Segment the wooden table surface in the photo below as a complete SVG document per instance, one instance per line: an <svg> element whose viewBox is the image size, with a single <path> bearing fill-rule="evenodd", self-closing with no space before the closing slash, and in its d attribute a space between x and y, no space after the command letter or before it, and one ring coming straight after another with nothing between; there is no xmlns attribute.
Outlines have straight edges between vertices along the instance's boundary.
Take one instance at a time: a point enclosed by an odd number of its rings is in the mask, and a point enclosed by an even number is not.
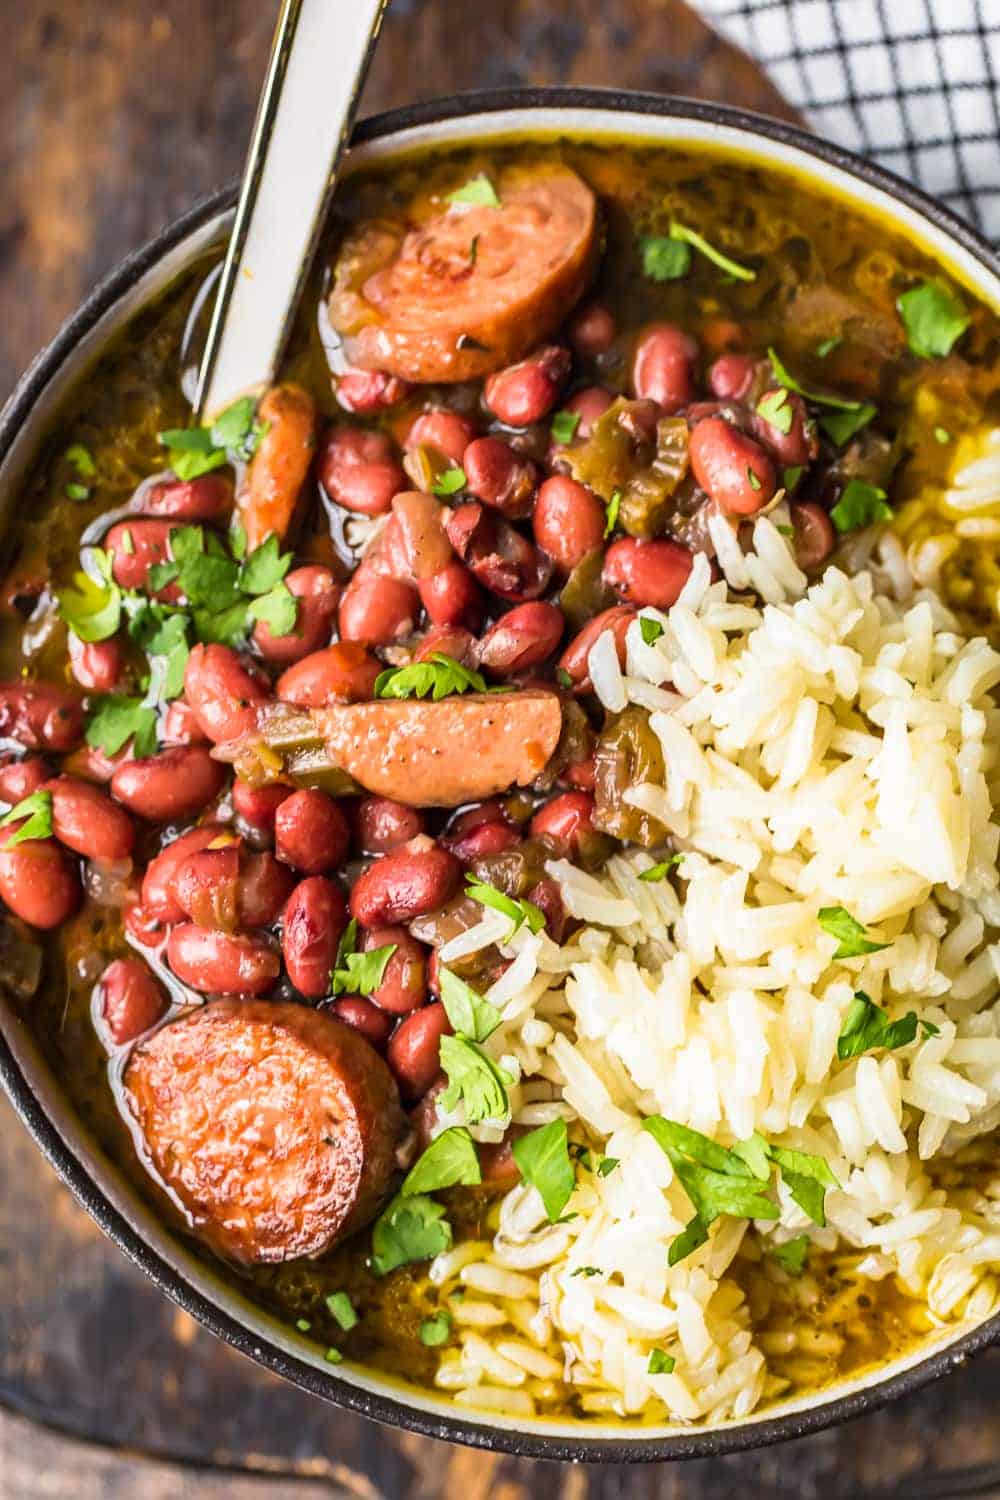
<svg viewBox="0 0 1000 1500"><path fill-rule="evenodd" d="M0 1100L0 1500L142 1500L355 1497L359 1500L522 1500L702 1500L736 1493L773 1500L1000 1494L1000 1356L984 1358L904 1404L839 1429L760 1453L672 1466L579 1468L524 1462L468 1451L378 1427L299 1393L235 1354L175 1309L107 1242L44 1163L5 1102ZM277 0L6 0L0 72L0 399L26 363L104 271L190 204L240 171ZM721 43L676 0L394 0L364 101L365 112L466 88L556 82L628 86L721 99L774 113L791 114L753 65Z"/></svg>

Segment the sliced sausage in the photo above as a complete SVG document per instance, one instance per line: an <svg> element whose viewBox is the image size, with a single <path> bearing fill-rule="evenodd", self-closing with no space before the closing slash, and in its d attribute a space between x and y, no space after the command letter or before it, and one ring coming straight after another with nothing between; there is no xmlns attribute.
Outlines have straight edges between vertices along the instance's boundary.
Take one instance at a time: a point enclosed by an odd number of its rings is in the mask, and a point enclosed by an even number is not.
<svg viewBox="0 0 1000 1500"><path fill-rule="evenodd" d="M258 408L258 419L266 428L249 467L246 486L238 501L240 515L246 534L248 551L254 551L271 533L283 541L291 527L297 502L311 463L315 444L316 409L312 398L304 388L290 382L273 387L265 394Z"/></svg>
<svg viewBox="0 0 1000 1500"><path fill-rule="evenodd" d="M83 710L80 697L49 683L0 682L0 738L12 738L25 750L45 749L57 752L69 751L80 741L83 731Z"/></svg>
<svg viewBox="0 0 1000 1500"><path fill-rule="evenodd" d="M201 1007L157 1031L134 1051L124 1074L124 1093L157 1176L183 1208L193 1231L218 1253L245 1264L277 1263L298 1258L316 1258L373 1217L390 1185L403 1121L396 1088L385 1064L358 1033L326 1014L295 1003L221 1001Z"/></svg>
<svg viewBox="0 0 1000 1500"><path fill-rule="evenodd" d="M557 329L586 288L596 263L598 228L595 195L576 173L562 166L506 168L496 185L501 206L453 207L408 230L404 224L365 223L343 244L329 305L332 325L344 336L350 361L364 368L384 370L416 382L454 382L478 379L519 359Z"/></svg>
<svg viewBox="0 0 1000 1500"><path fill-rule="evenodd" d="M314 710L313 718L333 760L352 775L367 791L418 807L455 807L535 780L558 743L562 718L558 696L540 688L503 694L455 696L438 702L417 700L386 700Z"/></svg>

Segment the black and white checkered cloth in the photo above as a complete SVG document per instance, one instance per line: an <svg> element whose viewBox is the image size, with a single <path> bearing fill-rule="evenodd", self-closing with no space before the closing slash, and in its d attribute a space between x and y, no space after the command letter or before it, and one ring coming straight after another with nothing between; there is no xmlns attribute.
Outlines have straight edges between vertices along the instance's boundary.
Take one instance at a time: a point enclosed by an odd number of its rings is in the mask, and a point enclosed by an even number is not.
<svg viewBox="0 0 1000 1500"><path fill-rule="evenodd" d="M989 239L1000 242L1000 0L695 0L724 36L760 61L789 102L799 107L818 134L879 161L969 219Z"/></svg>

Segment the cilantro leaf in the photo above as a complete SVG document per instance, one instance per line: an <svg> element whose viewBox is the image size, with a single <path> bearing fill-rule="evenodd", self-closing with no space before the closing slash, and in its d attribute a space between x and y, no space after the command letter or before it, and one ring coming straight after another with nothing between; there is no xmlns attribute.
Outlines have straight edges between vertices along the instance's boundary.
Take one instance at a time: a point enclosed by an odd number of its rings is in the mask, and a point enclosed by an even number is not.
<svg viewBox="0 0 1000 1500"><path fill-rule="evenodd" d="M551 420L550 429L553 440L558 444L563 445L568 444L574 438L581 419L581 413L565 410L556 411Z"/></svg>
<svg viewBox="0 0 1000 1500"><path fill-rule="evenodd" d="M782 1244L769 1247L769 1253L790 1276L801 1275L805 1267L811 1245L809 1235L801 1235Z"/></svg>
<svg viewBox="0 0 1000 1500"><path fill-rule="evenodd" d="M483 1042L497 1029L501 1021L500 1012L488 1001L449 969L442 965L439 971L440 995L446 1013L455 1033L476 1042Z"/></svg>
<svg viewBox="0 0 1000 1500"><path fill-rule="evenodd" d="M779 432L787 435L791 430L796 412L789 401L787 388L782 387L762 395L756 408L758 414Z"/></svg>
<svg viewBox="0 0 1000 1500"><path fill-rule="evenodd" d="M853 477L842 492L837 504L829 513L837 530L842 533L850 532L880 521L892 519L893 513L887 502L885 490Z"/></svg>
<svg viewBox="0 0 1000 1500"><path fill-rule="evenodd" d="M442 1309L433 1316L422 1321L419 1330L420 1342L427 1347L438 1347L444 1344L450 1336L452 1324L451 1316L446 1310Z"/></svg>
<svg viewBox="0 0 1000 1500"><path fill-rule="evenodd" d="M325 1299L326 1306L342 1330L348 1332L358 1324L359 1320L358 1315L348 1294L342 1290L328 1295Z"/></svg>
<svg viewBox="0 0 1000 1500"><path fill-rule="evenodd" d="M72 500L79 502L85 501L90 498L91 492L89 487L78 482L70 482L65 487L65 495Z"/></svg>
<svg viewBox="0 0 1000 1500"><path fill-rule="evenodd" d="M784 469L782 475L782 484L786 491L791 492L795 489L804 471L804 466L789 466Z"/></svg>
<svg viewBox="0 0 1000 1500"><path fill-rule="evenodd" d="M951 434L947 429L942 426L935 426L933 433L936 442L941 445L947 445L951 440Z"/></svg>
<svg viewBox="0 0 1000 1500"><path fill-rule="evenodd" d="M507 1087L513 1080L488 1057L479 1046L464 1037L444 1035L440 1042L440 1062L448 1080L447 1086L440 1096L441 1108L451 1112L461 1100L469 1124L476 1124L488 1119L501 1120L509 1117L510 1109Z"/></svg>
<svg viewBox="0 0 1000 1500"><path fill-rule="evenodd" d="M481 674L470 670L444 653L434 652L428 661L414 662L404 667L388 669L377 676L374 687L374 697L399 699L432 697L435 702L451 695L473 691L482 693L488 690Z"/></svg>
<svg viewBox="0 0 1000 1500"><path fill-rule="evenodd" d="M74 574L74 587L58 590L56 595L60 614L77 636L85 642L98 642L109 638L117 632L121 621L122 593L112 576L113 557L103 549L94 547L91 554L104 582L99 584L81 570Z"/></svg>
<svg viewBox="0 0 1000 1500"><path fill-rule="evenodd" d="M768 347L768 356L777 382L788 390L796 392L813 403L845 411L859 411L864 403L858 401L818 392L804 386L790 374L773 347Z"/></svg>
<svg viewBox="0 0 1000 1500"><path fill-rule="evenodd" d="M641 636L644 643L651 646L664 635L664 627L660 622L646 615L640 615L639 619Z"/></svg>
<svg viewBox="0 0 1000 1500"><path fill-rule="evenodd" d="M715 248L696 231L676 221L672 221L669 227L670 239L689 245L733 278L746 282L756 281L757 272L734 261Z"/></svg>
<svg viewBox="0 0 1000 1500"><path fill-rule="evenodd" d="M168 449L170 467L178 479L185 481L191 480L226 464L227 456L224 450L213 445L210 429L197 427L188 429L169 429L159 433L159 443Z"/></svg>
<svg viewBox="0 0 1000 1500"><path fill-rule="evenodd" d="M292 553L281 554L278 538L273 533L250 554L238 569L237 585L242 592L253 595L265 595L274 589L285 577L291 565Z"/></svg>
<svg viewBox="0 0 1000 1500"><path fill-rule="evenodd" d="M837 446L842 447L859 431L871 422L876 413L876 407L869 403L862 405L858 411L825 411L818 417L819 424Z"/></svg>
<svg viewBox="0 0 1000 1500"><path fill-rule="evenodd" d="M864 937L866 928L845 910L844 906L822 907L816 917L822 929L830 935L837 938L839 945L833 955L834 960L857 957L883 950L889 944L875 942Z"/></svg>
<svg viewBox="0 0 1000 1500"><path fill-rule="evenodd" d="M280 583L271 590L256 597L246 610L248 618L261 621L267 624L273 637L286 637L293 634L298 618L298 602L285 583Z"/></svg>
<svg viewBox="0 0 1000 1500"><path fill-rule="evenodd" d="M692 252L690 246L675 238L659 236L640 237L639 246L644 274L652 281L665 282L679 279L686 275L690 268L692 260Z"/></svg>
<svg viewBox="0 0 1000 1500"><path fill-rule="evenodd" d="M74 443L67 448L64 457L82 478L92 478L96 476L97 470L94 459L88 448L83 443Z"/></svg>
<svg viewBox="0 0 1000 1500"><path fill-rule="evenodd" d="M431 487L434 494L440 496L448 496L458 493L467 485L467 479L463 468L456 465L443 471L433 482Z"/></svg>
<svg viewBox="0 0 1000 1500"><path fill-rule="evenodd" d="M211 441L214 446L245 460L251 457L261 436L268 430L269 424L255 423L256 402L252 397L246 396L237 400L217 417L210 430Z"/></svg>
<svg viewBox="0 0 1000 1500"><path fill-rule="evenodd" d="M650 866L639 874L638 880L649 883L655 883L663 880L672 867L677 866L684 858L684 853L675 853L666 859Z"/></svg>
<svg viewBox="0 0 1000 1500"><path fill-rule="evenodd" d="M136 601L128 627L130 636L140 645L150 659L151 673L151 687L146 696L147 700L167 701L178 696L183 689L185 670L189 653L188 629L189 621L186 612L143 599Z"/></svg>
<svg viewBox="0 0 1000 1500"><path fill-rule="evenodd" d="M605 538L611 536L617 524L622 496L621 490L615 489L606 507L606 519L604 533Z"/></svg>
<svg viewBox="0 0 1000 1500"><path fill-rule="evenodd" d="M779 1169L792 1198L814 1223L821 1227L825 1226L825 1193L828 1188L840 1186L838 1182L824 1159L818 1156L771 1145L768 1152Z"/></svg>
<svg viewBox="0 0 1000 1500"><path fill-rule="evenodd" d="M400 1192L404 1196L429 1193L455 1185L478 1185L481 1181L481 1171L475 1145L467 1128L455 1126L445 1130L430 1143L404 1179Z"/></svg>
<svg viewBox="0 0 1000 1500"><path fill-rule="evenodd" d="M608 1176L620 1163L620 1159L609 1157L603 1157L598 1164L596 1170L598 1175L603 1178Z"/></svg>
<svg viewBox="0 0 1000 1500"><path fill-rule="evenodd" d="M345 994L368 996L377 990L383 979L389 961L396 950L397 945L391 944L363 952L355 950L342 953L338 951L335 969L331 972L331 995Z"/></svg>
<svg viewBox="0 0 1000 1500"><path fill-rule="evenodd" d="M655 1115L645 1118L642 1128L652 1135L668 1158L695 1211L685 1230L672 1244L668 1255L669 1265L676 1264L706 1241L710 1224L723 1215L748 1218L775 1219L779 1217L778 1205L764 1192L764 1185L741 1156L682 1124Z"/></svg>
<svg viewBox="0 0 1000 1500"><path fill-rule="evenodd" d="M53 833L52 809L53 803L52 792L45 790L38 790L13 806L0 820L0 828L5 828L24 819L23 825L0 843L1 848L8 850L27 840L50 838Z"/></svg>
<svg viewBox="0 0 1000 1500"><path fill-rule="evenodd" d="M826 339L816 346L815 352L818 358L824 359L839 346L843 341L841 336L834 336Z"/></svg>
<svg viewBox="0 0 1000 1500"><path fill-rule="evenodd" d="M563 1213L575 1187L575 1173L569 1153L566 1120L557 1119L522 1136L512 1143L512 1154L524 1180L537 1189L542 1200L549 1222L555 1223Z"/></svg>
<svg viewBox="0 0 1000 1500"><path fill-rule="evenodd" d="M545 925L545 916L538 906L526 899L516 899L507 895L491 885L481 882L470 872L465 876L468 883L466 894L483 906L496 910L509 917L512 923L511 938L525 923L533 934L540 932Z"/></svg>
<svg viewBox="0 0 1000 1500"><path fill-rule="evenodd" d="M842 1062L878 1048L893 1050L910 1044L915 1040L918 1027L917 1012L911 1011L896 1021L890 1021L882 1010L862 991L858 991L853 998L837 1041L837 1056Z"/></svg>
<svg viewBox="0 0 1000 1500"><path fill-rule="evenodd" d="M926 281L900 295L896 304L906 330L908 346L913 353L922 358L938 358L947 356L971 322L971 317L962 303L948 287L936 281Z"/></svg>
<svg viewBox="0 0 1000 1500"><path fill-rule="evenodd" d="M647 1372L651 1374L668 1374L674 1372L676 1360L660 1348L654 1348L650 1353L647 1365Z"/></svg>
<svg viewBox="0 0 1000 1500"><path fill-rule="evenodd" d="M455 205L464 205L500 207L502 203L486 173L480 173L446 196L446 202Z"/></svg>
<svg viewBox="0 0 1000 1500"><path fill-rule="evenodd" d="M450 1248L452 1241L452 1230L443 1206L427 1196L419 1195L404 1196L396 1195L375 1223L372 1233L372 1268L376 1275L382 1276L403 1265L428 1260Z"/></svg>
<svg viewBox="0 0 1000 1500"><path fill-rule="evenodd" d="M112 695L97 697L95 711L88 723L85 735L88 744L113 757L131 738L136 756L142 759L155 753L157 746L156 724L157 718L155 710L138 698Z"/></svg>

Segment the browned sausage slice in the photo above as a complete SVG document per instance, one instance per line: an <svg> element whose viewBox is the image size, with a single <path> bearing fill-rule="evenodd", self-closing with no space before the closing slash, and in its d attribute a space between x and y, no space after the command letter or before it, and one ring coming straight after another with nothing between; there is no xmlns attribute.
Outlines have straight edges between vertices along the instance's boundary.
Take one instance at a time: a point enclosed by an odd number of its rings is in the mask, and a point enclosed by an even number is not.
<svg viewBox="0 0 1000 1500"><path fill-rule="evenodd" d="M384 370L413 382L455 382L476 379L515 361L556 330L586 288L595 267L598 235L596 204L591 188L570 168L555 167L510 168L499 177L500 206L452 207L405 232L383 222L362 224L343 245L330 300L330 321L345 338L348 359L363 368Z"/></svg>
<svg viewBox="0 0 1000 1500"><path fill-rule="evenodd" d="M304 388L291 382L270 388L261 401L256 416L265 429L248 470L245 488L238 498L239 513L246 532L248 550L252 551L274 533L282 542L291 528L298 500L312 460L315 444L316 408L312 398Z"/></svg>
<svg viewBox="0 0 1000 1500"><path fill-rule="evenodd" d="M514 693L458 696L436 702L417 700L384 700L332 706L312 712L332 759L368 791L417 807L452 807L534 781L555 750L562 726L559 697L545 690L526 690Z"/></svg>
<svg viewBox="0 0 1000 1500"><path fill-rule="evenodd" d="M388 1189L403 1121L396 1086L385 1063L358 1033L325 1014L293 1002L220 1001L209 1004L158 1030L133 1052L124 1075L125 1096L155 1172L184 1210L192 1230L220 1254L243 1263L272 1263L319 1255L373 1217Z"/></svg>

